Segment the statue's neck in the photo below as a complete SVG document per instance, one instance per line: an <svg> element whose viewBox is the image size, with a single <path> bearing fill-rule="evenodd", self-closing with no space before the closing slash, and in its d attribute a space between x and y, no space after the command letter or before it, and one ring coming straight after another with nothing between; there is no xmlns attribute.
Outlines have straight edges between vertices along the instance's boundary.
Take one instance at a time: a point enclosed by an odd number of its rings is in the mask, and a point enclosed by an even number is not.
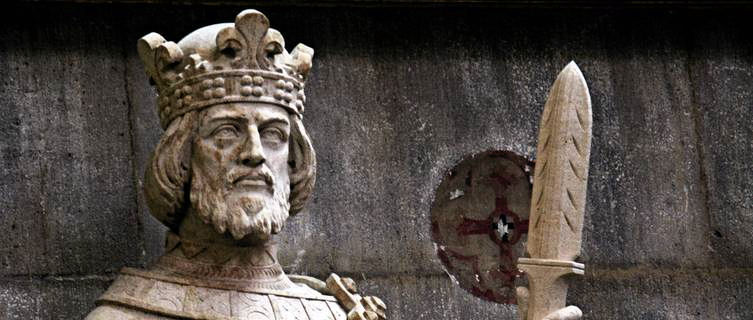
<svg viewBox="0 0 753 320"><path fill-rule="evenodd" d="M289 282L277 260L277 245L269 239L249 239L235 240L232 236L220 234L210 225L205 223L193 215L188 213L181 225L178 234L170 232L167 241L166 253L157 263L156 268L180 275L200 279L208 279L219 277L226 281L259 281L279 283L284 287Z"/></svg>
<svg viewBox="0 0 753 320"><path fill-rule="evenodd" d="M277 246L275 242L271 241L267 241L263 243L249 246L236 246L213 242L199 241L189 238L184 238L174 233L168 233L166 252L165 256L182 259L196 263L220 266L254 267L279 266L277 258Z"/></svg>
<svg viewBox="0 0 753 320"><path fill-rule="evenodd" d="M271 242L269 236L261 237L255 235L251 235L239 240L232 237L229 232L220 233L215 229L213 225L206 223L194 212L189 212L182 221L179 228L178 235L183 239L201 243L217 245L229 247L265 247Z"/></svg>

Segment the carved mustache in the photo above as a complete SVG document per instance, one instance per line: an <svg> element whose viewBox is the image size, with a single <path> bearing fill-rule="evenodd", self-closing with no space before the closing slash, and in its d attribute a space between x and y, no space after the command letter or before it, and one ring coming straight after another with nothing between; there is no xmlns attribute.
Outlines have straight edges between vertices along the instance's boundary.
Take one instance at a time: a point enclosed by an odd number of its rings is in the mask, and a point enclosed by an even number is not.
<svg viewBox="0 0 753 320"><path fill-rule="evenodd" d="M231 172L228 176L229 184L235 184L244 180L257 180L264 181L269 187L274 186L274 178L270 171L266 168L262 168L259 170L239 170Z"/></svg>

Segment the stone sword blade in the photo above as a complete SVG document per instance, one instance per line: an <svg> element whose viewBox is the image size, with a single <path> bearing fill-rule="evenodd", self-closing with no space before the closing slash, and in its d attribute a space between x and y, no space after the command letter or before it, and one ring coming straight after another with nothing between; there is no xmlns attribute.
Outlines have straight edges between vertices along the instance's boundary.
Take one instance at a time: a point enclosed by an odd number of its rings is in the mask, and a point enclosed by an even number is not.
<svg viewBox="0 0 753 320"><path fill-rule="evenodd" d="M538 159L535 167L527 247L530 258L518 258L518 268L526 273L529 284L526 311L521 313L528 320L545 320L551 313L564 311L568 286L566 277L573 274L584 274L584 266L574 261L580 253L583 220L586 195L590 150L592 115L590 97L584 77L575 63L571 61L559 74L552 87L543 112L539 131L538 150Z"/></svg>
<svg viewBox="0 0 753 320"><path fill-rule="evenodd" d="M542 115L539 132L537 151L537 159L534 175L527 249L531 258L573 261L580 254L583 220L585 208L591 139L592 117L591 100L585 79L575 62L570 62L559 74L551 89Z"/></svg>

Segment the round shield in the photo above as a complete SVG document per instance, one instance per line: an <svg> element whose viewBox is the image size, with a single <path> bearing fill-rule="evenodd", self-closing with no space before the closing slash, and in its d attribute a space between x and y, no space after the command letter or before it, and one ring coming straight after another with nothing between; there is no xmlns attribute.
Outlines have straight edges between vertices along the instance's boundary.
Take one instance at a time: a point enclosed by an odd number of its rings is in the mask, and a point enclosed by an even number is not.
<svg viewBox="0 0 753 320"><path fill-rule="evenodd" d="M522 257L527 233L532 187L529 174L532 163L510 151L488 151L465 158L447 173L437 190L431 210L431 226L438 257L455 280L462 288L483 299L499 303L515 303L515 279L521 274L516 266L518 257Z"/></svg>

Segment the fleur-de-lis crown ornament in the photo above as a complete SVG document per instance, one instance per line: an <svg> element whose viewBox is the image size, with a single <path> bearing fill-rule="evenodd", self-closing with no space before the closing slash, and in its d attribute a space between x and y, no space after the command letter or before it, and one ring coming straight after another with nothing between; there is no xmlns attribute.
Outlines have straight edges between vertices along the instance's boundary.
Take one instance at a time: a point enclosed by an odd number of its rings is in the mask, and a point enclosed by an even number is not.
<svg viewBox="0 0 753 320"><path fill-rule="evenodd" d="M166 128L173 119L188 112L219 103L244 102L261 102L277 105L300 117L304 110L305 95L304 90L305 81L312 64L314 49L299 43L290 54L286 51L283 37L277 30L270 28L268 18L257 10L245 10L236 16L235 23L216 24L201 28L184 37L179 43L167 41L158 33L151 33L138 40L138 51L151 81L158 91L158 113L162 127Z"/></svg>

